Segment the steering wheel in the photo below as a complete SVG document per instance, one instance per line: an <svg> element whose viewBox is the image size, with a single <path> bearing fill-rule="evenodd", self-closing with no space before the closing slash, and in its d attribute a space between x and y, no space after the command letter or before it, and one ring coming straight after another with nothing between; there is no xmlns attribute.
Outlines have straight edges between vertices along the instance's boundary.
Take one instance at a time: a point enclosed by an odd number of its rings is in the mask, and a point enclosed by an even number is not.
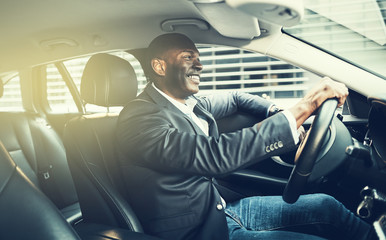
<svg viewBox="0 0 386 240"><path fill-rule="evenodd" d="M337 99L327 99L321 106L306 136L301 143L297 151L295 158L295 165L290 176L283 193L283 200L288 203L295 203L298 199L307 182L308 179L312 172L314 165L322 146L324 138L328 130L333 119L336 108L338 103Z"/></svg>

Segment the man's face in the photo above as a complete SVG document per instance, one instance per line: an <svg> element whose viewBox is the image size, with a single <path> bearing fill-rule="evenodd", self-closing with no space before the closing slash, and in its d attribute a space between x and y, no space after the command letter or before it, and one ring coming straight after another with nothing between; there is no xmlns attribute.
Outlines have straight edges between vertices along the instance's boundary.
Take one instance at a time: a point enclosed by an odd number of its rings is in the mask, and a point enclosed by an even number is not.
<svg viewBox="0 0 386 240"><path fill-rule="evenodd" d="M178 100L183 100L199 91L200 75L202 70L202 66L199 60L199 53L195 46L190 44L185 48L177 48L169 50L164 55L164 59L166 63L166 69L164 81L164 85L168 94Z"/></svg>

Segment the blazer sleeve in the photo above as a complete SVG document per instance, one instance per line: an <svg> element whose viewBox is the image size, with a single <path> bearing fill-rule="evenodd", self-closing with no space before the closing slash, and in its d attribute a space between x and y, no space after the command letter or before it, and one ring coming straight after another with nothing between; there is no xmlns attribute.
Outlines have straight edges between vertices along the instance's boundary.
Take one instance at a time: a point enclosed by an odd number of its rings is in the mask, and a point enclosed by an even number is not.
<svg viewBox="0 0 386 240"><path fill-rule="evenodd" d="M241 92L230 92L225 94L217 94L199 98L197 99L202 106L208 111L212 114L215 119L220 119L227 116L232 114L238 111L245 112L255 115L259 117L263 118L267 117L268 110L273 103L259 96Z"/></svg>
<svg viewBox="0 0 386 240"><path fill-rule="evenodd" d="M189 122L180 114L169 111L155 104L142 101L134 101L122 111L119 117L117 128L117 137L119 149L124 156L121 160L121 164L134 164L158 171L176 173L185 173L210 177L224 175L257 162L270 156L277 155L292 150L295 146L287 120L283 114L277 114L249 128L245 128L237 132L222 134L217 138L210 136L200 135L193 132Z"/></svg>

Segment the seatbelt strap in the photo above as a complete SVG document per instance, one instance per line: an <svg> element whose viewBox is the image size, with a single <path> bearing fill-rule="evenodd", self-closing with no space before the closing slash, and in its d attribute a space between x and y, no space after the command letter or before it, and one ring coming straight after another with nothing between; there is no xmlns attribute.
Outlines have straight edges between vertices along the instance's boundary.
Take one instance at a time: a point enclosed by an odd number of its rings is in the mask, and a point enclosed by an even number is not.
<svg viewBox="0 0 386 240"><path fill-rule="evenodd" d="M59 191L56 190L57 187L61 187L56 185L54 174L51 173L54 167L53 163L49 157L45 154L47 151L46 147L47 143L46 144L46 139L42 137L43 132L44 128L49 127L45 119L35 115L32 119L34 119L30 123L30 127L33 139L33 143L35 148L35 152L38 174L39 183L42 190L55 204L59 207L63 205L63 200L60 196Z"/></svg>

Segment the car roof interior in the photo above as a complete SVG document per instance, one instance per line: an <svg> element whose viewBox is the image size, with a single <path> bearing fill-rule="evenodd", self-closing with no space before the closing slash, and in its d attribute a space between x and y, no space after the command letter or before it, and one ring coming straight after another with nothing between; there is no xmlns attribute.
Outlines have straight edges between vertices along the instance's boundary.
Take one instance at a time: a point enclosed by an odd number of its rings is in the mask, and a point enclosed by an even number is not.
<svg viewBox="0 0 386 240"><path fill-rule="evenodd" d="M266 55L284 60L322 76L328 75L332 78L345 83L352 89L366 96L370 96L372 81L379 81L379 77L364 71L343 61L281 32L282 26L290 26L295 25L302 19L302 1L279 1L249 0L238 1L230 0L167 0L160 1L148 0L137 1L133 0L86 0L82 1L72 0L65 1L57 0L48 1L42 0L31 1L23 0L21 1L6 1L1 3L0 26L2 33L0 41L0 77L4 79L10 72L19 71L35 65L101 52L145 48L155 36L172 31L184 33L197 43L234 46L252 50ZM362 79L367 79L369 84L363 86ZM350 68L350 71L341 72L342 68ZM254 16L250 15L249 9L255 12ZM319 68L320 62L324 63L324 68ZM264 11L257 11L263 7ZM274 5L279 3L281 7Z"/></svg>
<svg viewBox="0 0 386 240"><path fill-rule="evenodd" d="M183 32L201 43L212 43L212 39L216 39L217 44L243 45L251 39L258 36L262 37L275 31L280 31L280 25L266 24L259 20L260 28L256 27L257 19L242 12L231 8L223 2L217 3L201 3L185 0L165 0L161 1L143 0L139 1L131 0L94 0L78 1L74 0L64 1L57 0L49 1L40 0L34 1L22 0L22 2L7 1L2 4L0 29L2 29L2 37L0 41L0 64L0 72L11 71L16 67L30 66L36 64L73 56L116 49L122 49L146 47L151 40L156 36L169 31L175 30ZM221 13L211 9L211 5L226 5ZM237 31L235 31L235 17L246 24L237 24ZM227 17L222 17L225 12ZM39 9L39 15L35 14ZM228 21L218 21L223 19Z"/></svg>
<svg viewBox="0 0 386 240"><path fill-rule="evenodd" d="M115 160L115 127L119 113L110 111L110 107L122 107L137 96L139 82L133 66L122 58L108 53L123 51L134 56L145 70L144 61L148 44L156 37L162 34L173 32L183 33L198 44L233 46L271 57L303 69L319 76L328 76L347 85L350 91L351 103L345 105L357 122L367 126L369 108L368 100L373 96L385 96L386 82L382 77L286 33L283 27L297 26L304 14L303 0L84 0L21 0L17 1L5 0L0 3L0 98L11 80L17 79L21 93L22 111L0 111L0 163L7 167L0 171L9 171L2 182L8 181L8 175L15 172L15 177L24 187L45 204L50 198L53 219L63 225L63 232L75 233L70 225L78 227L74 239L98 230L97 236L112 240L111 234L137 238L133 239L156 239L144 235L142 227L123 195L127 194L122 184ZM63 86L73 84L70 95L79 111L62 113L50 112L47 94L48 70L47 64L55 63L55 69L64 81ZM84 70L79 71L81 90L76 88L73 76L67 71L64 75L65 64L61 61L90 56ZM20 196L23 192L11 192L16 200L12 206L23 204L29 198ZM107 110L101 114L86 110L86 104L98 105ZM62 187L53 190L57 185L46 186L49 172ZM232 120L222 124L241 128ZM111 96L123 99L113 103L109 102ZM128 86L124 86L129 78L132 82ZM81 221L97 225L82 225ZM82 90L82 86L89 89L90 93ZM45 209L45 205L39 206L35 209ZM7 203L0 206L7 210ZM13 214L10 207L6 214ZM252 119L252 124L256 123L257 119ZM21 227L14 218L16 226ZM103 220L93 222L96 218ZM111 226L115 229L104 229ZM44 197L38 189L45 193Z"/></svg>

